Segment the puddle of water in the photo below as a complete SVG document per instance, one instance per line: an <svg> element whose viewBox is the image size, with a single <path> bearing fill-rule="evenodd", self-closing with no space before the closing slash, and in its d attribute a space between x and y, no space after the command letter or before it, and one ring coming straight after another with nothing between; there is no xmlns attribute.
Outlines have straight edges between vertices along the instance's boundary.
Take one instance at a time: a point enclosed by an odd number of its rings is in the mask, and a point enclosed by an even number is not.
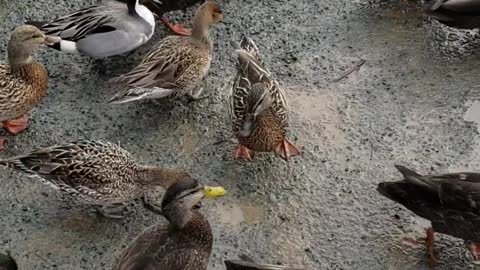
<svg viewBox="0 0 480 270"><path fill-rule="evenodd" d="M477 129L480 133L480 101L476 100L478 101L469 102L469 107L467 111L465 112L464 119L466 121L473 122L476 124L477 128Z"/></svg>
<svg viewBox="0 0 480 270"><path fill-rule="evenodd" d="M220 215L220 221L225 224L238 225L242 223L253 224L257 224L263 221L264 211L262 207L258 206L250 205L232 204L230 205L226 205L218 207L217 211Z"/></svg>

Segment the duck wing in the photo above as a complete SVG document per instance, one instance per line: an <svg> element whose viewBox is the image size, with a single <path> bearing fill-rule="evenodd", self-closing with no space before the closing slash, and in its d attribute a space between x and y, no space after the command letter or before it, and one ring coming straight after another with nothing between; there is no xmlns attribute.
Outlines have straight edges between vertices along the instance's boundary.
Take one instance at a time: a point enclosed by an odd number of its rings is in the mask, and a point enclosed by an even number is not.
<svg viewBox="0 0 480 270"><path fill-rule="evenodd" d="M200 49L189 41L190 37L171 36L166 38L149 53L138 66L128 73L112 79L109 81L120 91L108 102L117 103L122 103L134 100L150 98L157 98L169 96L179 96L184 94L188 88L196 85L203 77L208 69L210 58L208 50L204 50Z"/></svg>
<svg viewBox="0 0 480 270"><path fill-rule="evenodd" d="M185 239L179 239L173 231L176 230L168 224L157 224L148 228L129 243L127 247L122 252L114 264L112 270L205 270L207 269L208 260L209 254L203 251L184 244Z"/></svg>
<svg viewBox="0 0 480 270"><path fill-rule="evenodd" d="M30 176L40 180L44 183L73 195L83 194L92 197L101 196L102 193L109 193L111 188L119 183L129 182L135 173L136 165L134 159L127 151L112 143L100 141L91 141L83 140L63 145L59 145L35 151L28 154L19 156L9 159L0 161L0 164L23 172Z"/></svg>

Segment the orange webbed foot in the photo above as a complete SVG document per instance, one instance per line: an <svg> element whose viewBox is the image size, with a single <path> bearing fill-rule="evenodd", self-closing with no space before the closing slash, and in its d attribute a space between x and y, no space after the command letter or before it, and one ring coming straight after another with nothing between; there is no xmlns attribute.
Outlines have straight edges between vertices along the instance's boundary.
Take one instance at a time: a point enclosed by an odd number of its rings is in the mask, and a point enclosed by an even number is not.
<svg viewBox="0 0 480 270"><path fill-rule="evenodd" d="M28 123L29 117L26 115L23 116L17 119L13 120L4 121L3 123L3 127L11 134L15 135L23 131L28 127Z"/></svg>
<svg viewBox="0 0 480 270"><path fill-rule="evenodd" d="M276 151L276 153L280 156L285 160L288 161L288 158L294 156L300 155L300 152L295 146L285 139L277 146Z"/></svg>
<svg viewBox="0 0 480 270"><path fill-rule="evenodd" d="M174 24L170 23L167 17L163 16L162 15L161 20L165 25L167 27L173 32L178 35L189 36L191 35L191 29L186 27L181 24Z"/></svg>
<svg viewBox="0 0 480 270"><path fill-rule="evenodd" d="M434 267L437 263L437 259L435 255L434 242L434 231L432 227L431 227L426 230L427 237L426 238L427 251L428 249L429 265L430 267Z"/></svg>
<svg viewBox="0 0 480 270"><path fill-rule="evenodd" d="M244 146L240 144L238 144L234 152L234 159L244 158L245 159L250 161L254 155L254 154L251 150Z"/></svg>

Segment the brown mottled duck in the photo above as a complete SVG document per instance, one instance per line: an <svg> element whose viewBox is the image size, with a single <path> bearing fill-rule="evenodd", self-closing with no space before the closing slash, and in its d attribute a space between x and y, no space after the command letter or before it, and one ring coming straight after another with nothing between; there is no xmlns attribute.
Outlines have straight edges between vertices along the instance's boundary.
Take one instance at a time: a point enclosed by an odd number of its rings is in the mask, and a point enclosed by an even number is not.
<svg viewBox="0 0 480 270"><path fill-rule="evenodd" d="M198 89L199 84L206 75L209 69L213 51L213 43L210 37L209 30L210 25L220 22L223 18L222 12L219 6L215 3L211 1L206 1L197 11L193 21L192 36L170 36L160 41L156 47L144 57L143 61L131 71L125 74L111 80L117 92L108 102L117 104L146 99L156 99L168 97L186 96L192 100L202 99L201 95L203 88Z"/></svg>
<svg viewBox="0 0 480 270"><path fill-rule="evenodd" d="M215 198L225 195L225 190L220 187L209 187L201 185L197 180L187 177L176 182L168 188L162 202L162 208L164 215L168 222L151 226L130 242L117 259L112 269L117 270L153 269L158 270L207 270L208 262L212 250L213 236L208 220L195 208L203 198Z"/></svg>
<svg viewBox="0 0 480 270"><path fill-rule="evenodd" d="M118 145L109 142L99 141L80 140L75 142L45 148L23 155L0 161L0 165L7 166L23 172L32 177L56 189L69 194L89 204L97 206L97 210L104 216L112 218L123 218L118 213L124 209L124 204L138 198L142 198L148 208L154 211L161 211L149 197L147 191L156 186L167 188L176 181L190 176L181 169L173 169L142 165L138 164L132 155Z"/></svg>
<svg viewBox="0 0 480 270"><path fill-rule="evenodd" d="M431 265L435 264L437 260L434 253L434 232L446 234L465 240L472 255L477 262L480 258L480 232L478 229L480 226L480 173L456 173L429 175L421 175L403 166L396 165L396 168L402 173L404 180L395 182L384 182L379 184L377 190L386 197L404 206L421 217L431 221L432 227L427 229L427 241L429 260Z"/></svg>
<svg viewBox="0 0 480 270"><path fill-rule="evenodd" d="M47 71L42 64L35 61L32 56L33 51L43 44L49 45L60 42L61 38L50 36L46 36L37 27L25 25L18 27L13 31L8 46L8 64L0 64L0 121L5 129L11 134L17 134L28 128L28 114L34 107L38 105L47 92L48 84L48 76ZM0 150L4 149L4 139L0 136Z"/></svg>
<svg viewBox="0 0 480 270"><path fill-rule="evenodd" d="M233 130L239 141L239 143L234 153L234 159L242 157L250 161L255 153L251 151L264 152L270 152L274 151L281 157L286 160L290 157L295 156L300 154L299 150L291 143L286 139L286 135L288 124L288 115L289 111L284 90L274 78L262 61L260 54L256 45L251 38L244 37L239 46L232 43L237 49L239 61L237 73L232 90L230 101L230 112L233 124Z"/></svg>

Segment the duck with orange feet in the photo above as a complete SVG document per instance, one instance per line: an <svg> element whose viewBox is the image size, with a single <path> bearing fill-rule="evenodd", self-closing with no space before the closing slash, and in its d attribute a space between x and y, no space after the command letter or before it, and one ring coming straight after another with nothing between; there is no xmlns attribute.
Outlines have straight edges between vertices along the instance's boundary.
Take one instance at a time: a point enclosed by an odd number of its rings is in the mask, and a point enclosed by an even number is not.
<svg viewBox="0 0 480 270"><path fill-rule="evenodd" d="M270 152L274 151L282 158L286 160L293 156L299 155L300 151L291 143L286 139L286 135L288 124L288 107L284 90L274 78L262 61L258 48L252 39L244 37L239 45L232 43L237 49L239 64L230 99L230 112L233 124L233 130L239 141L234 153L234 159L243 158L250 161L253 157L255 152Z"/></svg>
<svg viewBox="0 0 480 270"><path fill-rule="evenodd" d="M8 47L8 64L0 64L0 121L8 132L14 135L20 133L28 127L28 114L42 99L46 95L48 86L48 76L47 71L42 64L35 61L30 54L42 44L51 45L62 41L59 37L45 35L37 27L24 25L16 28L12 34ZM0 150L4 149L4 139L0 137Z"/></svg>
<svg viewBox="0 0 480 270"><path fill-rule="evenodd" d="M428 175L421 175L403 166L395 165L403 176L403 180L395 182L384 182L379 184L377 190L384 196L402 205L416 214L421 217L431 221L431 227L427 229L426 245L427 244L430 265L433 266L437 263L437 259L434 248L434 233L437 232L445 234L465 240L476 265L480 260L480 232L478 229L480 226L480 173L470 173L472 172Z"/></svg>

